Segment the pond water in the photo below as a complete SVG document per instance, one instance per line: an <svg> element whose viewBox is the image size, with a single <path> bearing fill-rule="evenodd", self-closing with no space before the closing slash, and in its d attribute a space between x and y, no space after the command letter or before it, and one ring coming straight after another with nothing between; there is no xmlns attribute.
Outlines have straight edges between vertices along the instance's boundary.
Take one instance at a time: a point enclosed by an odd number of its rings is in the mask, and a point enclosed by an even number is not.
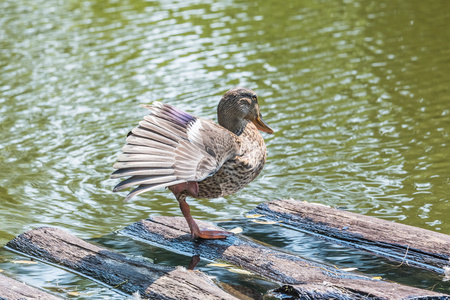
<svg viewBox="0 0 450 300"><path fill-rule="evenodd" d="M450 32L447 28L450 15L450 1L366 1L362 0L236 1L147 1L127 0L117 1L7 0L0 3L0 246L24 231L39 226L59 226L82 238L98 238L151 215L181 216L178 206L170 191L160 190L145 194L128 203L122 201L125 193L115 194L111 191L117 181L108 178L127 133L148 112L138 104L160 101L172 104L200 117L215 119L216 106L222 94L233 86L246 86L258 92L263 117L276 133L264 136L268 147L268 161L261 175L242 191L229 197L210 200L189 200L194 218L244 226L244 234L271 237L266 243L285 247L296 240L302 255L341 266L350 264L363 270L369 266L381 266L375 273L402 283L450 291L441 278L428 274L408 280L411 269L393 268L383 269L379 258L305 238L281 235L276 227L263 226L255 231L241 217L262 202L282 198L321 203L359 213L450 234L450 83ZM32 265L28 271L6 271L51 290L57 283L76 286L87 293L100 289L104 298L121 297L91 281L55 268L47 273ZM16 255L2 249L0 253L0 269L5 269ZM161 252L159 260L171 261L169 253Z"/></svg>

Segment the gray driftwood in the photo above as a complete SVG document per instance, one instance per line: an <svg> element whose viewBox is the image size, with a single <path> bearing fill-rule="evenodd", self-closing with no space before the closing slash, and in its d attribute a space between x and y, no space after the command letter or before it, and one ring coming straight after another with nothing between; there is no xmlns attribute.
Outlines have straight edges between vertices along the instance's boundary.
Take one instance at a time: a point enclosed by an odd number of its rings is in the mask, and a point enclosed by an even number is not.
<svg viewBox="0 0 450 300"><path fill-rule="evenodd" d="M144 298L159 299L236 299L219 288L203 273L196 271L190 271L180 267L176 268L153 264L143 258L129 257L86 242L58 228L41 227L24 233L11 240L6 246L17 251L42 260L58 264L98 280L129 294L138 291Z"/></svg>
<svg viewBox="0 0 450 300"><path fill-rule="evenodd" d="M31 300L58 300L63 299L50 294L33 287L27 285L14 279L8 277L0 274L0 299L11 300L20 300L24 299Z"/></svg>
<svg viewBox="0 0 450 300"><path fill-rule="evenodd" d="M450 236L441 233L354 213L318 204L289 200L277 200L261 204L250 213L264 214L267 219L279 221L290 227L309 232L336 243L371 252L377 255L396 261L434 271L441 274L445 273L443 267L450 265Z"/></svg>
<svg viewBox="0 0 450 300"><path fill-rule="evenodd" d="M224 240L202 240L194 243L190 238L189 230L183 218L163 217L155 217L151 219L139 221L125 228L121 233L168 248L174 251L189 253L211 260L220 260L228 262L259 275L266 277L285 285L284 289L291 289L295 297L301 296L305 299L407 299L413 297L433 296L437 299L448 299L445 295L425 290L369 278L305 260L297 256L275 250L240 236L231 236ZM200 227L207 228L218 228L204 222L197 221Z"/></svg>

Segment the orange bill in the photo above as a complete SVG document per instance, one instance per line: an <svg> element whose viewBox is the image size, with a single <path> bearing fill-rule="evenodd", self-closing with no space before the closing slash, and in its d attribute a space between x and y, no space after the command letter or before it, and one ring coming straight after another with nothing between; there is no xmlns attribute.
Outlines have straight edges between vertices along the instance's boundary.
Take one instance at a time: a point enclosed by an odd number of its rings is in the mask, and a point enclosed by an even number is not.
<svg viewBox="0 0 450 300"><path fill-rule="evenodd" d="M271 134L273 133L273 131L266 123L262 118L261 114L259 114L259 115L253 122L257 128L258 129L264 132Z"/></svg>

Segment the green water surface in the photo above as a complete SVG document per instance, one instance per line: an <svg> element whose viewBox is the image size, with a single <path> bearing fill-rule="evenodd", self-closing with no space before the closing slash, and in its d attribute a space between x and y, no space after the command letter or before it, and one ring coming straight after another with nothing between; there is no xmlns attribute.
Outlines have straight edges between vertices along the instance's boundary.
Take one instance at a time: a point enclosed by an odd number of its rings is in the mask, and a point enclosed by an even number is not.
<svg viewBox="0 0 450 300"><path fill-rule="evenodd" d="M229 197L210 200L189 200L194 218L217 222L234 220L251 233L240 220L245 213L265 201L282 198L291 198L345 208L350 211L450 234L450 29L450 2L445 0L423 1L410 0L372 1L365 0L239 1L149 1L127 0L118 1L6 0L0 3L0 246L26 230L41 226L59 226L82 238L95 238L112 232L151 215L182 216L171 192L164 189L141 195L128 204L121 201L126 193L114 194L111 190L118 181L109 179L113 164L124 142L126 134L147 112L138 105L157 100L172 104L200 117L215 119L216 106L222 94L234 85L246 86L258 92L263 117L276 133L264 136L268 147L268 162L261 175L242 191ZM51 291L64 284L107 298L122 297L82 277L54 268L50 272L47 266L15 266L7 263L16 256L4 250L0 255L0 269ZM323 249L323 243L277 235L273 226L257 228L255 235L271 236L275 247L295 239L302 255L340 266L367 267L368 255L361 258L354 251L340 248L331 254ZM414 271L382 268L368 273L424 288L434 286L444 291L450 288L436 276L423 283L419 277L407 279ZM153 257L174 265L183 263L172 259L168 252ZM373 267L386 263L374 258ZM236 282L246 281L236 275ZM122 251L128 247L115 246Z"/></svg>

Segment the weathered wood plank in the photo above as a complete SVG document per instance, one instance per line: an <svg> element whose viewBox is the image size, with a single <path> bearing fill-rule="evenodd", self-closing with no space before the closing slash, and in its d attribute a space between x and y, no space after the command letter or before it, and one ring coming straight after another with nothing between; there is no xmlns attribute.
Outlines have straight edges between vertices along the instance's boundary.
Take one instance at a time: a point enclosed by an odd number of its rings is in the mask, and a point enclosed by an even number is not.
<svg viewBox="0 0 450 300"><path fill-rule="evenodd" d="M203 273L196 271L190 271L180 267L176 268L153 264L143 258L129 257L89 243L74 236L58 228L42 227L23 233L7 243L6 247L42 260L58 264L105 283L126 293L131 294L137 291L145 298L158 299L236 299L218 287Z"/></svg>
<svg viewBox="0 0 450 300"><path fill-rule="evenodd" d="M289 286L298 294L310 296L314 294L314 299L328 299L332 296L338 299L367 299L370 295L371 299L404 299L422 296L434 296L442 299L446 299L444 295L429 291L401 285L394 283L377 280L343 271L323 265L305 260L297 256L270 248L240 236L231 236L224 240L203 240L195 242L190 239L189 230L183 218L155 217L149 220L142 220L127 227L120 233L176 251L193 254L211 260L223 260L241 267L254 273ZM200 227L218 229L210 224L201 221L197 221Z"/></svg>
<svg viewBox="0 0 450 300"><path fill-rule="evenodd" d="M25 299L32 300L58 300L63 299L38 289L25 284L16 280L0 274L0 300L21 300Z"/></svg>
<svg viewBox="0 0 450 300"><path fill-rule="evenodd" d="M445 273L443 266L449 266L450 250L450 236L437 232L354 213L318 204L289 200L277 200L261 204L249 213L263 214L267 219L281 221L284 225L311 233L339 244L363 250L400 262L434 271L441 274Z"/></svg>

